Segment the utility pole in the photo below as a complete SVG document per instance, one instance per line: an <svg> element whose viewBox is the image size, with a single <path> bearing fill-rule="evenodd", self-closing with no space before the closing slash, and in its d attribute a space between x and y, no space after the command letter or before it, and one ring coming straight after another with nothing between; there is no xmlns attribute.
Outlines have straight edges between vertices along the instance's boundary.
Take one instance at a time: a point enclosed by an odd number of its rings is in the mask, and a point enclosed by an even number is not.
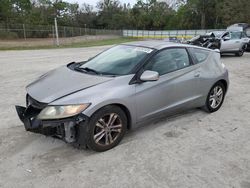
<svg viewBox="0 0 250 188"><path fill-rule="evenodd" d="M26 33L25 24L23 24L23 32L24 38L26 41Z"/></svg>
<svg viewBox="0 0 250 188"><path fill-rule="evenodd" d="M59 46L59 42L58 31L57 20L55 16L54 20L55 24L55 28L56 40L56 45Z"/></svg>

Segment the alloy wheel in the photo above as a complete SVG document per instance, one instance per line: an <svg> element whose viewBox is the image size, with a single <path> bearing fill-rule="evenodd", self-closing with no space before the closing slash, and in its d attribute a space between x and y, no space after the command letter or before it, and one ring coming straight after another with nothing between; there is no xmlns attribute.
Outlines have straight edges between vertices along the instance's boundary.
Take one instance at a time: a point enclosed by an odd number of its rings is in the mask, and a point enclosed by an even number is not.
<svg viewBox="0 0 250 188"><path fill-rule="evenodd" d="M214 109L218 107L221 103L223 99L223 95L224 95L222 87L218 85L219 86L214 87L214 88L210 95L209 100L210 107Z"/></svg>
<svg viewBox="0 0 250 188"><path fill-rule="evenodd" d="M110 114L105 115L98 120L95 125L94 132L94 140L96 144L103 146L107 146L111 144L120 136L122 129L122 123L121 119L118 114L114 113L110 113Z"/></svg>

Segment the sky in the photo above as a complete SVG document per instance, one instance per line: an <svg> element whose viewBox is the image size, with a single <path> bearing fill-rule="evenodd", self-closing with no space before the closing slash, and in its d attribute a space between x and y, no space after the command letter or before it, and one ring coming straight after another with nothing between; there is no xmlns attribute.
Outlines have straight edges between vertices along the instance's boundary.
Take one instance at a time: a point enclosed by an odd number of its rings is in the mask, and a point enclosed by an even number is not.
<svg viewBox="0 0 250 188"><path fill-rule="evenodd" d="M71 3L73 3L77 2L80 6L84 3L90 4L91 5L96 6L96 5L99 0L64 0ZM134 5L135 4L137 0L120 0L121 3L131 3L129 4Z"/></svg>

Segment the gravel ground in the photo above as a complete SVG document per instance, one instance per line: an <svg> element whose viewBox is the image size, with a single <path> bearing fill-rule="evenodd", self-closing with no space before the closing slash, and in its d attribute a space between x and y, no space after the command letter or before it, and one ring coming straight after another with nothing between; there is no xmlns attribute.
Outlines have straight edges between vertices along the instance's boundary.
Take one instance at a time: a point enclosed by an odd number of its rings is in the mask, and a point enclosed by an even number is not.
<svg viewBox="0 0 250 188"><path fill-rule="evenodd" d="M217 113L208 114L200 110L192 110L171 118L161 120L128 133L120 144L115 148L103 153L98 153L87 150L78 150L59 140L41 135L25 132L23 127L14 110L14 104L25 104L25 91L24 87L38 76L49 70L72 61L77 61L89 58L107 47L101 47L49 50L19 51L8 51L0 52L0 94L0 178L0 187L90 187L162 187L223 188L229 187L233 188L250 188L250 81L250 54L246 54L242 57L225 56L221 59L230 71L230 87L223 106Z"/></svg>

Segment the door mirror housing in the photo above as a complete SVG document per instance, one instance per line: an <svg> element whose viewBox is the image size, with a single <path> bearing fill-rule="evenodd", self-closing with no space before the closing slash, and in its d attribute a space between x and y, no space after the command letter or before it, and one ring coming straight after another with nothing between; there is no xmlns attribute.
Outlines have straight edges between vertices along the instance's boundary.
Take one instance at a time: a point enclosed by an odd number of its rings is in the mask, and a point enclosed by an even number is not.
<svg viewBox="0 0 250 188"><path fill-rule="evenodd" d="M222 39L225 41L227 41L231 39L229 36L227 36Z"/></svg>
<svg viewBox="0 0 250 188"><path fill-rule="evenodd" d="M159 73L155 71L145 70L147 71L144 71L140 77L140 80L145 82L150 81L157 81L159 78Z"/></svg>

